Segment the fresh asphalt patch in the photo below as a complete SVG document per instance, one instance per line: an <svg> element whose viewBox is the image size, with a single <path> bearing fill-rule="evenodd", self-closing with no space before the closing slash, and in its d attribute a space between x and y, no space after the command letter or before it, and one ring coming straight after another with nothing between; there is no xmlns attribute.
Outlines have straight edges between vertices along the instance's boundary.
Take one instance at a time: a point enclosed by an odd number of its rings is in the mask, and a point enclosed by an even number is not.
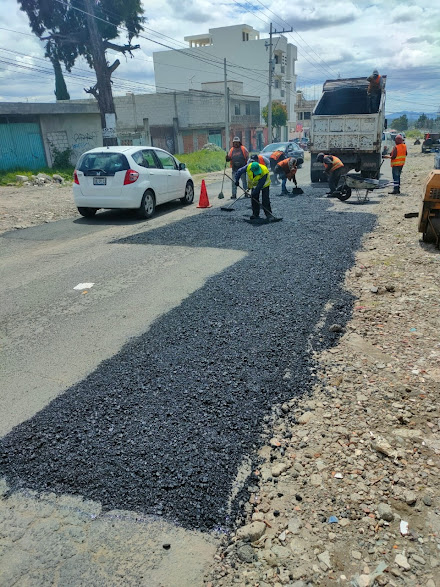
<svg viewBox="0 0 440 587"><path fill-rule="evenodd" d="M0 447L0 473L6 477L12 491L19 489L74 494L101 502L105 510L122 509L162 516L185 527L204 530L229 529L240 516L242 502L248 498L247 487L253 484L252 475L238 491L233 486L239 467L248 456L255 467L265 421L269 421L273 407L309 390L315 373L309 345L316 350L332 345L340 334L328 331L333 322L344 326L350 315L353 298L342 286L345 272L352 264L363 234L374 227L375 217L365 212L334 212L329 201L311 196L310 190L304 197L271 199L274 213L284 218L283 222L261 226L258 230L242 221L249 202L238 202L237 211L228 215L215 208L172 224L118 240L128 246L159 245L230 248L247 251L247 257L213 277L172 311L158 319L145 334L128 342L116 356L103 362L95 371L3 438ZM329 301L331 306L323 324L317 329ZM233 488L238 496L228 505Z"/></svg>

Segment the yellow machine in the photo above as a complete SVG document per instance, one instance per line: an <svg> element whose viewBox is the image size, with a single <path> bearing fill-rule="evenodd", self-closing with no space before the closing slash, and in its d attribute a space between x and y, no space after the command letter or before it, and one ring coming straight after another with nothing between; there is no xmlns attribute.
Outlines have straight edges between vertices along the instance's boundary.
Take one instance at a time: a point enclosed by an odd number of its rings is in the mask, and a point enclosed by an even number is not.
<svg viewBox="0 0 440 587"><path fill-rule="evenodd" d="M423 233L423 242L434 243L439 247L440 239L440 170L432 170L429 174L425 183L423 197L419 217L418 231Z"/></svg>

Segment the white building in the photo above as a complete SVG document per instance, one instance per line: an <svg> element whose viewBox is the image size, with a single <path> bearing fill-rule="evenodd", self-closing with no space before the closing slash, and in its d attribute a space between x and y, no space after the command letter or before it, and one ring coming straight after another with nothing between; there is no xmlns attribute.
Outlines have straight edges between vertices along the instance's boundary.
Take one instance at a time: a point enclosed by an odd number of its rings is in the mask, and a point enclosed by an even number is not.
<svg viewBox="0 0 440 587"><path fill-rule="evenodd" d="M203 82L219 82L224 79L223 60L227 59L227 75L229 79L242 81L244 94L259 95L261 109L268 104L269 52L268 47L269 39L260 39L260 33L248 25L242 24L233 26L209 29L209 33L184 37L189 45L188 49L160 51L153 53L156 86L157 92L166 92L172 90L180 91L194 89L201 90ZM282 35L273 35L273 76L272 99L286 105L288 114L289 128L296 124L295 114L296 81L295 62L297 58L297 48Z"/></svg>

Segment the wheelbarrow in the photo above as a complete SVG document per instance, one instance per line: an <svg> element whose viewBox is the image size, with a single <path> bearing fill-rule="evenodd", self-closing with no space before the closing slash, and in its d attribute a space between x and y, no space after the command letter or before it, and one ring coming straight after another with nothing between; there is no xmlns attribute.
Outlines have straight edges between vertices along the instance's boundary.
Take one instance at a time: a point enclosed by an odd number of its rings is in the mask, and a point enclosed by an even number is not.
<svg viewBox="0 0 440 587"><path fill-rule="evenodd" d="M383 180L363 177L361 174L349 173L342 176L337 188L333 194L341 201L346 201L351 197L353 192L356 194L358 203L364 203L368 200L369 193L375 190L382 189L394 184L388 180Z"/></svg>

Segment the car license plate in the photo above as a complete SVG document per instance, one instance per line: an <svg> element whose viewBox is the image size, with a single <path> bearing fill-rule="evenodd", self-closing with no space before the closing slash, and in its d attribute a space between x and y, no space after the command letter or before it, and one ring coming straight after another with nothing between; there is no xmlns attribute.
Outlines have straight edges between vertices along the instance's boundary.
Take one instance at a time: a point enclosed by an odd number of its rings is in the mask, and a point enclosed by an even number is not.
<svg viewBox="0 0 440 587"><path fill-rule="evenodd" d="M106 185L106 177L94 177L93 180L93 184L96 185Z"/></svg>

